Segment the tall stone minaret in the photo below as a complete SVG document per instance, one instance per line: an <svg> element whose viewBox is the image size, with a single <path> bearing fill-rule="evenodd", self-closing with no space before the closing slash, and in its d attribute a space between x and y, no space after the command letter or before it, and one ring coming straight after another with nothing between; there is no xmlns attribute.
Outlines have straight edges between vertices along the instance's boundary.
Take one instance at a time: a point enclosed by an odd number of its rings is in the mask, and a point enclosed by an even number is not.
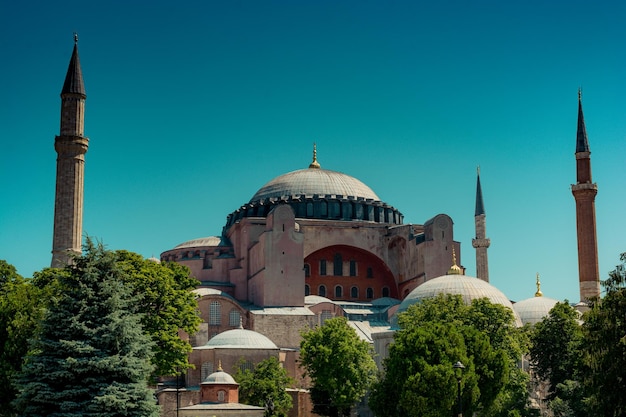
<svg viewBox="0 0 626 417"><path fill-rule="evenodd" d="M477 172L477 186L476 195L475 218L475 228L476 238L472 239L472 245L476 250L476 274L478 278L489 283L489 275L487 249L490 247L490 239L486 238L486 220L480 180L480 171L478 167Z"/></svg>
<svg viewBox="0 0 626 417"><path fill-rule="evenodd" d="M600 285L598 259L595 211L595 197L597 193L597 185L592 182L590 152L584 120L582 107L581 90L578 90L578 121L575 156L576 160L577 183L571 186L576 205L576 214L578 249L579 281L581 302L600 296Z"/></svg>
<svg viewBox="0 0 626 417"><path fill-rule="evenodd" d="M84 156L87 151L89 139L84 136L84 110L86 97L77 46L78 38L75 33L74 38L74 47L61 94L61 112L60 135L55 137L55 149L57 153L57 164L52 260L51 267L62 267L70 261L70 253L81 254L82 234L84 171Z"/></svg>

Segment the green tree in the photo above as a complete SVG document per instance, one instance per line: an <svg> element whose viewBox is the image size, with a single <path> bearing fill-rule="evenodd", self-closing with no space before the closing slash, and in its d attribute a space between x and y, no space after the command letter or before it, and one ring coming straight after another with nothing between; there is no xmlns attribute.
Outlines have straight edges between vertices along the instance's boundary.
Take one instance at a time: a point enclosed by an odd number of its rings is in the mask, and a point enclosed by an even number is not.
<svg viewBox="0 0 626 417"><path fill-rule="evenodd" d="M240 384L239 389L239 398L240 402L265 408L265 417L286 417L292 406L292 398L286 390L289 386L293 385L293 380L288 376L286 371L280 364L277 358L271 357L256 365L253 371L240 368L235 375L235 380Z"/></svg>
<svg viewBox="0 0 626 417"><path fill-rule="evenodd" d="M133 298L128 288L124 283L124 271L118 267L116 256L88 239L85 245L83 256L74 258L74 264L69 266L57 277L60 287L59 293L51 303L41 323L41 328L18 378L19 393L15 403L21 417L48 415L54 417L86 416L101 417L126 416L158 416L158 408L146 383L152 368L150 363L151 343L142 330L139 315L132 312Z"/></svg>
<svg viewBox="0 0 626 417"><path fill-rule="evenodd" d="M548 394L549 407L556 406L555 413L563 415L586 415L579 400L583 394L575 387L580 387L579 382L582 367L581 356L581 348L584 343L582 329L579 323L579 313L566 301L557 303L543 320L535 325L532 333L530 353L531 363L538 377L550 383Z"/></svg>
<svg viewBox="0 0 626 417"><path fill-rule="evenodd" d="M188 362L188 355L192 349L190 343L179 336L179 330L183 330L188 334L195 334L201 320L197 310L197 300L192 290L197 287L198 281L191 276L188 268L176 263L161 263L144 259L141 255L127 251L119 250L115 252L118 266L125 272L124 277L125 282L130 285L137 300L134 306L136 312L141 313L143 329L150 337L153 343L153 349L154 353L152 361L155 368L153 376L172 376L191 366Z"/></svg>
<svg viewBox="0 0 626 417"><path fill-rule="evenodd" d="M410 415L435 416L449 415L456 406L457 390L457 376L452 364L460 360L466 367L460 375L462 382L462 408L467 415L478 411L482 415L498 415L506 405L508 412L516 411L525 416L526 404L519 392L524 380L523 375L514 367L524 347L523 338L516 328L511 311L505 307L493 304L486 300L474 300L471 305L465 305L460 296L443 294L412 306L398 317L399 328L384 363L384 374L374 386L370 398L370 407L379 417L390 417ZM511 409L514 405L518 410Z"/></svg>
<svg viewBox="0 0 626 417"><path fill-rule="evenodd" d="M341 317L326 320L324 325L303 333L300 348L300 361L312 383L310 391L315 413L329 417L348 416L353 405L365 395L375 378L376 366L372 356L372 350L368 342L360 339L354 330L348 324L346 319Z"/></svg>
<svg viewBox="0 0 626 417"><path fill-rule="evenodd" d="M609 278L602 283L606 291L605 295L602 299L590 300L590 310L584 314L582 353L585 368L582 380L583 389L589 396L587 400L589 415L604 416L621 416L626 415L626 267L626 253L622 253L620 259L622 263L609 273Z"/></svg>
<svg viewBox="0 0 626 417"><path fill-rule="evenodd" d="M16 374L20 371L24 358L27 354L29 342L33 337L44 311L42 300L42 291L30 282L19 275L14 267L5 261L0 260L0 416L7 417L16 415L11 403L17 393L13 383Z"/></svg>

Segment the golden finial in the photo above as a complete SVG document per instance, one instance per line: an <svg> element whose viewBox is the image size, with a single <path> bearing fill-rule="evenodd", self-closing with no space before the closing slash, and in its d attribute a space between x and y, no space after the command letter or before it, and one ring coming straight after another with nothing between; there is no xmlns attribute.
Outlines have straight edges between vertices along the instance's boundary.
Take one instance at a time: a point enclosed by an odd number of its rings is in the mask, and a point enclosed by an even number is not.
<svg viewBox="0 0 626 417"><path fill-rule="evenodd" d="M222 364L221 363L221 358L218 362L218 366L217 371L219 372L223 372Z"/></svg>
<svg viewBox="0 0 626 417"><path fill-rule="evenodd" d="M322 168L321 167L317 160L317 154L316 147L316 143L314 143L313 152L313 159L312 163L309 166L309 168L318 169Z"/></svg>
<svg viewBox="0 0 626 417"><path fill-rule="evenodd" d="M451 267L448 271L448 275L462 275L462 271L460 267L457 265L456 260L456 255L454 245L452 248L452 256L453 264Z"/></svg>
<svg viewBox="0 0 626 417"><path fill-rule="evenodd" d="M480 167L478 164L477 169L477 174L479 177L480 173Z"/></svg>
<svg viewBox="0 0 626 417"><path fill-rule="evenodd" d="M76 44L78 43L78 36L77 32L75 32L73 33L75 45Z"/></svg>
<svg viewBox="0 0 626 417"><path fill-rule="evenodd" d="M536 282L537 290L535 294L535 297L542 297L543 295L540 288L541 285L539 277L539 273L537 273L536 276Z"/></svg>
<svg viewBox="0 0 626 417"><path fill-rule="evenodd" d="M579 87L578 90L578 98L580 102L582 98L582 87Z"/></svg>

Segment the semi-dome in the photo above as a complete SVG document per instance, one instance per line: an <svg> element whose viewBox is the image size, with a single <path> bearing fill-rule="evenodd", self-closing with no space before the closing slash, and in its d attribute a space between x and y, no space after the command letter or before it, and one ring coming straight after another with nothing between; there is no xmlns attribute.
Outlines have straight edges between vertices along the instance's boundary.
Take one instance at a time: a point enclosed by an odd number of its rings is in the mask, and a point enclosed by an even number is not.
<svg viewBox="0 0 626 417"><path fill-rule="evenodd" d="M399 306L396 314L406 311L409 306L424 299L435 297L440 294L456 294L461 295L466 304L470 304L473 299L488 298L492 303L502 305L509 308L514 314L515 321L518 326L523 325L511 302L502 292L492 285L480 279L463 275L455 274L451 274L432 279L419 286L409 293Z"/></svg>
<svg viewBox="0 0 626 417"><path fill-rule="evenodd" d="M327 195L369 199L376 201L381 200L372 189L356 178L340 172L318 168L308 168L287 173L279 176L271 180L258 190L250 200L250 202L260 201L271 198L275 198L308 196L312 197L316 195L322 197Z"/></svg>
<svg viewBox="0 0 626 417"><path fill-rule="evenodd" d="M240 328L238 329L229 330L218 334L209 340L203 348L220 348L243 349L278 349L278 347L267 337L257 332Z"/></svg>
<svg viewBox="0 0 626 417"><path fill-rule="evenodd" d="M533 325L541 321L548 315L550 311L558 302L558 300L542 296L536 296L531 298L523 300L513 304L513 307L519 316L523 324L527 324L528 323Z"/></svg>

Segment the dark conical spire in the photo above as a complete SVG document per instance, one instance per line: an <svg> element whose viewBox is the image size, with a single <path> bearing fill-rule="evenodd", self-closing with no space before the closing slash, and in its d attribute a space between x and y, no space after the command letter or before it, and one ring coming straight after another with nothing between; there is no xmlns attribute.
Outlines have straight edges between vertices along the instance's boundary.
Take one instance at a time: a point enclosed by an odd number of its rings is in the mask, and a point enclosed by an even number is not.
<svg viewBox="0 0 626 417"><path fill-rule="evenodd" d="M74 37L74 47L61 94L79 94L86 97L81 68L79 58L77 45L78 41L78 36L75 32Z"/></svg>
<svg viewBox="0 0 626 417"><path fill-rule="evenodd" d="M477 182L476 197L475 216L484 215L485 213L483 199L481 186L480 179L480 169L478 166L477 171Z"/></svg>
<svg viewBox="0 0 626 417"><path fill-rule="evenodd" d="M576 149L576 153L583 152L589 152L589 148L588 141L584 119L582 107L582 93L580 88L578 91L578 123L577 130Z"/></svg>

